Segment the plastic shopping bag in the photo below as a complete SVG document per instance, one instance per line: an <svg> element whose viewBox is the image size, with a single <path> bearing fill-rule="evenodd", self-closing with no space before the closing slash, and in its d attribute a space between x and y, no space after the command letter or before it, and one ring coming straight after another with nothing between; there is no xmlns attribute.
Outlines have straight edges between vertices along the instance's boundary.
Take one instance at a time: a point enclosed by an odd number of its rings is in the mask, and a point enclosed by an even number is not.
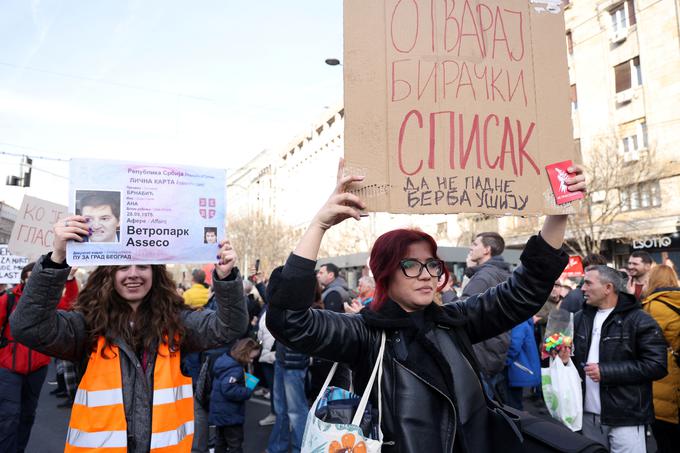
<svg viewBox="0 0 680 453"><path fill-rule="evenodd" d="M550 359L550 364L548 368L542 368L542 387L544 400L549 411L552 417L560 421L573 431L581 430L582 424L583 406L583 399L581 387L581 379L573 363L570 359L567 365L564 365L561 359L558 357Z"/></svg>

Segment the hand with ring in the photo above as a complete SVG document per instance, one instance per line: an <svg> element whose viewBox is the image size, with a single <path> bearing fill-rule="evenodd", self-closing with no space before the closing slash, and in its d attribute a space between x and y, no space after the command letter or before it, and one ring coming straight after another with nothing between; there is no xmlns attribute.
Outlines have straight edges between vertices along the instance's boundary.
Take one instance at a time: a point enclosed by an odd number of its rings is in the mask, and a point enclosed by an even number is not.
<svg viewBox="0 0 680 453"><path fill-rule="evenodd" d="M67 241L72 240L82 242L84 237L91 234L86 218L82 216L74 215L65 218L65 219L54 224L53 229L54 234L53 247L51 258L55 263L63 263L66 258L66 245Z"/></svg>

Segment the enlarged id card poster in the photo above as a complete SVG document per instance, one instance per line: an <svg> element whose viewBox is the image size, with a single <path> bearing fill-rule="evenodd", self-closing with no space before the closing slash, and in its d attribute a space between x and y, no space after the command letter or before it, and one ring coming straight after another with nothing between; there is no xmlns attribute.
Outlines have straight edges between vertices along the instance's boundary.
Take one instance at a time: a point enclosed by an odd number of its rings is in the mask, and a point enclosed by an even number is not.
<svg viewBox="0 0 680 453"><path fill-rule="evenodd" d="M67 263L73 266L96 265L188 263L215 262L219 238L224 238L224 226L226 210L224 170L195 167L86 159L72 159L70 169L69 212L86 217L91 233L84 242L70 241L67 246Z"/></svg>

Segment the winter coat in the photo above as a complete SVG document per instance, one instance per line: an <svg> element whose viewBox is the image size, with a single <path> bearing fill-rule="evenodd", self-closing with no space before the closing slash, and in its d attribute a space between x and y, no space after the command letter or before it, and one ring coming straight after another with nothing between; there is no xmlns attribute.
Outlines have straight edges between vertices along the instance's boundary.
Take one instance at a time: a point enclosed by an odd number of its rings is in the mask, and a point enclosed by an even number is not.
<svg viewBox="0 0 680 453"><path fill-rule="evenodd" d="M267 306L265 306L260 314L259 325L257 333L257 339L262 348L259 359L259 362L263 363L274 364L276 357L274 347L275 343L275 339L266 327L266 320Z"/></svg>
<svg viewBox="0 0 680 453"><path fill-rule="evenodd" d="M473 295L482 293L488 289L494 287L508 279L511 275L510 266L501 256L494 256L482 265L473 267L466 269L466 275L470 278L463 290L462 299L466 298ZM502 372L505 366L506 356L510 342L510 332L504 332L494 337L474 345L473 347L482 372L489 377Z"/></svg>
<svg viewBox="0 0 680 453"><path fill-rule="evenodd" d="M43 353L68 361L83 363L91 351L88 336L88 327L82 314L76 311L61 311L55 310L70 270L68 266L53 263L44 256L36 264L26 285L23 296L23 303L19 305L10 320L12 330L19 341ZM181 312L181 319L187 331L181 347L181 354L218 347L241 336L247 330L247 315L243 297L243 289L238 270L234 270L224 281L213 275L218 311L204 311L187 310ZM150 448L151 430L151 409L153 390L153 375L157 350L148 350L148 362L144 373L139 359L131 346L119 339L114 342L119 346L123 388L123 401L127 423L128 453L148 452Z"/></svg>
<svg viewBox="0 0 680 453"><path fill-rule="evenodd" d="M18 374L26 375L36 371L46 366L50 363L50 357L40 353L18 342L13 335L12 329L7 318L8 301L9 295L7 292L0 297L0 329L4 324L4 337L7 341L7 345L0 349L0 367L4 368ZM14 298L13 306L11 308L11 313L15 312L20 303L23 304L25 300L21 295L25 285L21 284L15 287L11 290Z"/></svg>
<svg viewBox="0 0 680 453"><path fill-rule="evenodd" d="M343 302L350 302L351 299L347 282L342 277L338 276L322 291L322 299L325 309L340 313L344 313Z"/></svg>
<svg viewBox="0 0 680 453"><path fill-rule="evenodd" d="M534 335L534 326L533 319L529 318L528 320L514 327L511 331L511 340L506 359L507 368L508 384L511 387L532 387L541 385L541 372L539 354Z"/></svg>
<svg viewBox="0 0 680 453"><path fill-rule="evenodd" d="M243 425L245 421L245 401L249 399L253 391L245 386L245 378L243 366L226 353L217 358L213 368L213 377L211 399L210 397L209 424L217 426L226 426Z"/></svg>
<svg viewBox="0 0 680 453"><path fill-rule="evenodd" d="M204 306L208 301L210 292L209 288L203 285L204 284L194 283L191 287L184 292L183 297L186 304L194 308L199 308Z"/></svg>
<svg viewBox="0 0 680 453"><path fill-rule="evenodd" d="M662 378L667 374L667 347L659 325L651 316L643 311L635 296L625 293L619 293L617 305L602 325L599 349L601 420L603 425L616 426L632 426L652 423L654 419L652 395L652 381ZM582 388L585 393L585 374L582 366L586 363L591 344L593 323L598 308L586 304L584 308L574 316L574 336L573 361L583 382Z"/></svg>
<svg viewBox="0 0 680 453"><path fill-rule="evenodd" d="M553 283L567 264L568 258L564 252L553 249L541 237L533 237L528 243L522 256L522 264L504 284L462 302L442 307L433 303L423 310L408 315L392 300L386 301L378 312L366 308L357 316L311 309L316 281L313 261L291 255L283 269L277 269L271 276L269 288L270 313L267 317L267 325L277 340L308 354L349 364L354 373L355 388L359 394L364 391L377 357L382 332L386 332L387 338L382 370L382 426L385 452L475 452L496 451L501 447L508 452L520 447L512 422L492 402L485 400L471 345L510 329L535 313L551 291ZM371 404L377 408L377 385L371 389ZM422 320L415 322L414 316L422 316Z"/></svg>
<svg viewBox="0 0 680 453"><path fill-rule="evenodd" d="M680 288L659 288L645 298L642 304L643 309L651 315L658 323L669 346L667 354L668 375L662 379L653 382L653 393L655 417L666 422L679 424L678 416L680 408L680 369L673 353L680 354L680 316L670 308L663 303L664 302L680 310Z"/></svg>
<svg viewBox="0 0 680 453"><path fill-rule="evenodd" d="M572 313L576 313L582 309L585 303L585 299L583 291L580 286L570 291L565 297L560 305L560 309L563 309Z"/></svg>

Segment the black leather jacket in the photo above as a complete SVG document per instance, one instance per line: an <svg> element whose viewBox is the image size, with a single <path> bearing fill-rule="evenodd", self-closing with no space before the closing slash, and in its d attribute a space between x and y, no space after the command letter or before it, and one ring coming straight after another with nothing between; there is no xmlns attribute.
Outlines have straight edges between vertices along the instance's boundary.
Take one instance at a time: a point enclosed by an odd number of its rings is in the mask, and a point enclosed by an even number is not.
<svg viewBox="0 0 680 453"><path fill-rule="evenodd" d="M470 343L481 341L508 330L530 317L539 310L568 261L566 253L551 248L541 237L533 237L528 243L522 256L522 264L507 281L463 302L444 307L433 304L417 315L408 314L389 299L377 313L366 309L356 316L311 309L316 283L313 262L291 254L284 268L277 269L271 276L269 289L270 311L266 319L268 327L277 340L305 353L349 364L354 374L355 389L360 393L364 389L378 353L381 332L386 331L388 340L383 363L382 394L382 426L386 452L439 452L466 451L475 452L520 450L520 436L512 422L491 403L485 400ZM374 408L377 403L377 386L373 386L371 399Z"/></svg>
<svg viewBox="0 0 680 453"><path fill-rule="evenodd" d="M654 413L652 393L652 381L663 378L667 373L667 346L663 335L657 322L648 314L642 310L640 304L633 295L620 293L617 305L603 324L600 339L599 352L601 424L613 426L630 426L648 424L654 422ZM582 387L585 391L585 378L583 367L587 359L591 343L594 318L597 311L596 307L586 305L574 317L574 355L573 360L584 383Z"/></svg>

